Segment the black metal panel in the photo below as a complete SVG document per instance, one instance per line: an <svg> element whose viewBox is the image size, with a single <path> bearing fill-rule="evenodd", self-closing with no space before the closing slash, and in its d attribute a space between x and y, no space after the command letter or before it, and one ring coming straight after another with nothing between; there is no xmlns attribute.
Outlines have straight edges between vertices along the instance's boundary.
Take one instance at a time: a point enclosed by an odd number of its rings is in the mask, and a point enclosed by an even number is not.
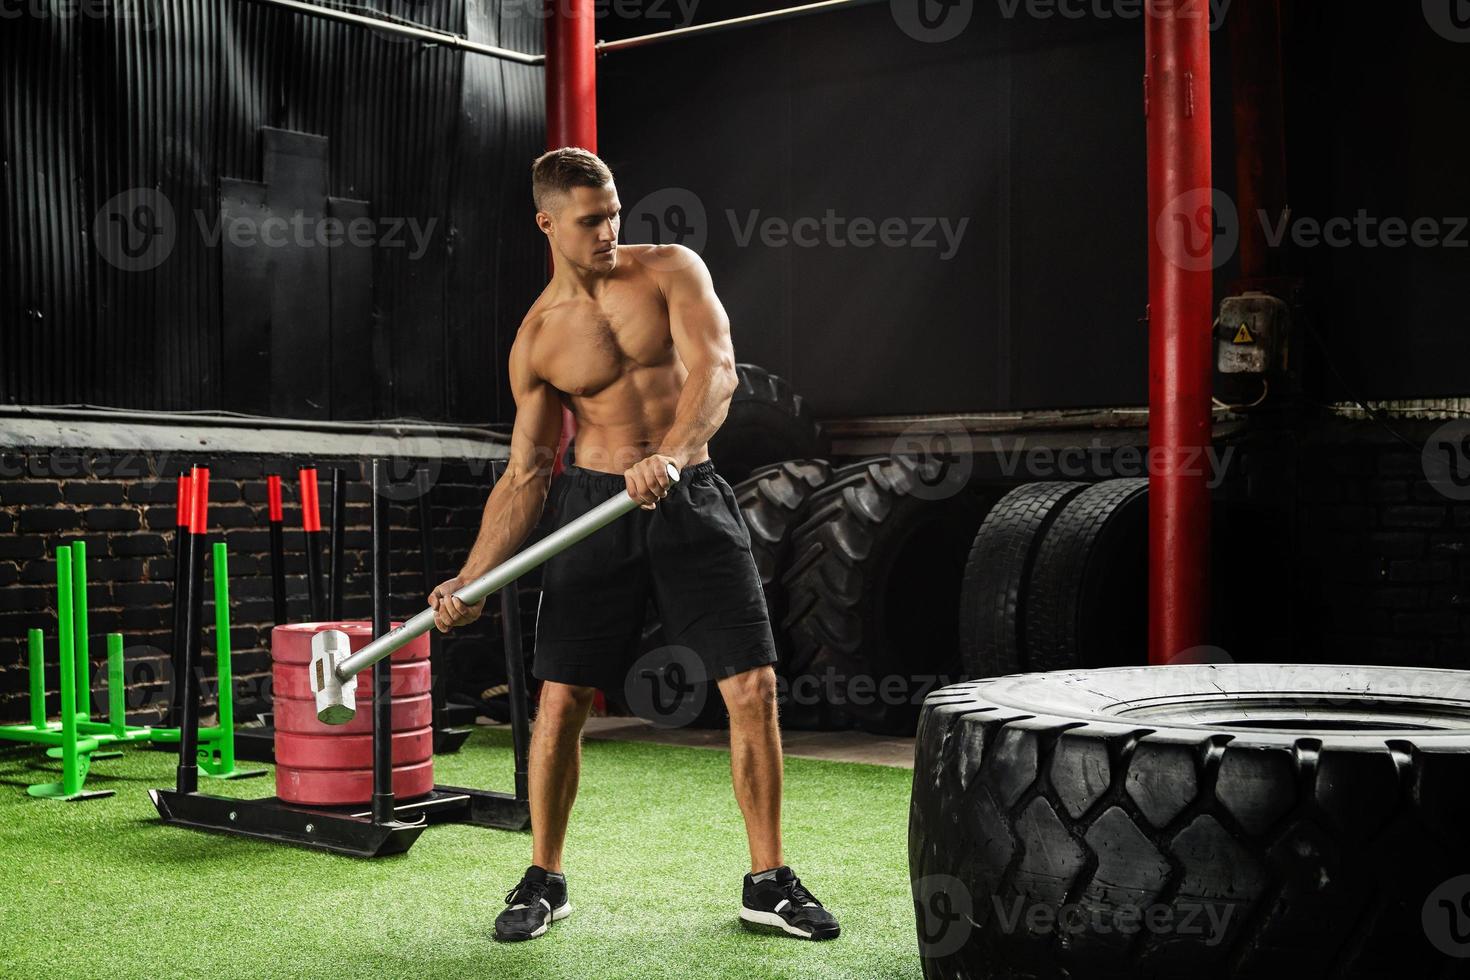
<svg viewBox="0 0 1470 980"><path fill-rule="evenodd" d="M271 298L271 389L273 414L295 418L330 418L331 347L330 343L328 250L316 243L314 233L326 211L326 139L277 129L264 131L265 154L264 173L271 216L279 224L262 228L262 244L272 252L268 286ZM281 231L279 221L287 223L292 231Z"/></svg>
<svg viewBox="0 0 1470 980"><path fill-rule="evenodd" d="M381 373L374 360L375 320L372 303L374 278L371 247L359 244L349 235L345 243L334 250L330 258L331 292L331 400L333 417L337 419L368 419L375 417L374 404L383 400L377 393L385 388L386 373ZM331 197L328 202L328 214L346 226L371 219L368 202Z"/></svg>
<svg viewBox="0 0 1470 980"><path fill-rule="evenodd" d="M519 217L528 196L526 166L543 145L543 75L539 67L505 66L368 29L331 23L239 0L148 0L108 6L109 15L7 17L0 38L0 200L5 216L0 256L0 400L29 403L85 402L143 409L250 409L226 374L230 328L230 248L216 238L222 178L264 182L262 127L290 130L326 140L326 194L365 202L382 235L412 218L427 233L422 255L401 230L404 247L374 247L372 277L360 283L381 349L394 353L395 377L383 379L371 413L459 421L499 421L506 352L515 327L543 284L541 237L530 220L502 223L512 201ZM108 261L105 240L94 241L94 220L105 202L132 190L167 200L172 217L166 258L152 266ZM497 32L500 15L489 0L366 0L353 6L452 31ZM452 274L451 226L487 230L466 272ZM505 43L533 52L541 50L541 19L522 13ZM448 352L463 346L474 353L476 385ZM321 405L317 417L361 416L362 405ZM363 266L344 252L348 268L333 276L338 292ZM149 225L131 197L116 217ZM330 293L319 268L295 284L320 281L323 301ZM290 260L320 261L302 248ZM268 256L279 268L290 249ZM105 215L104 228L124 227Z"/></svg>
<svg viewBox="0 0 1470 980"><path fill-rule="evenodd" d="M271 407L271 298L265 286L268 279L269 259L267 250L257 242L246 242L223 232L239 220L258 225L268 213L265 184L224 178L220 180L221 262L223 273L221 280L222 387L224 403L241 412L268 415Z"/></svg>

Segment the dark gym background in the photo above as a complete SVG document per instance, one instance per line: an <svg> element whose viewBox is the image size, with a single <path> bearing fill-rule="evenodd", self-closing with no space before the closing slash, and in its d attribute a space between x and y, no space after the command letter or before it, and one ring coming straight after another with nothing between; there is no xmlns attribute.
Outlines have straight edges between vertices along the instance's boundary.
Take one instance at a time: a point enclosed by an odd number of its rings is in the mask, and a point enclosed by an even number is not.
<svg viewBox="0 0 1470 980"><path fill-rule="evenodd" d="M228 409L309 418L411 417L473 423L510 421L502 364L512 334L543 280L527 189L527 164L541 148L542 89L538 70L430 48L246 4L138 0L134 19L20 18L0 32L6 236L0 246L0 401L23 404L89 403L153 409ZM666 187L691 189L706 209L707 257L733 319L738 355L788 376L825 417L1142 404L1145 381L1142 36L1138 21L1007 18L985 3L962 38L938 47L909 39L879 4L861 9L600 58L600 148L619 175L625 208ZM1434 35L1413 3L1387 7L1370 20L1300 2L1286 13L1291 193L1297 215L1470 213L1470 189L1453 169L1470 139L1453 121L1470 92L1470 59ZM1419 398L1462 394L1464 248L1408 249L1306 249L1330 353L1362 398ZM401 248L278 256L304 266L285 281L238 249L204 247L191 212L212 216L271 179L260 191L273 208L438 220L428 255L410 262ZM842 217L969 217L959 254L945 263L936 249L737 247L726 211L792 220L832 210ZM91 220L107 198L134 187L157 188L173 202L181 231L172 257L156 271L121 273L90 248ZM376 9L521 50L540 51L541 21L495 3L375 2ZM1216 185L1232 187L1228 37L1216 31ZM325 159L269 152L266 127L322 136ZM1324 401L1348 396L1314 351L1309 382ZM598 36L644 33L670 24L603 18ZM698 11L696 21L774 6L732 1ZM269 347L249 343L268 322Z"/></svg>
<svg viewBox="0 0 1470 980"><path fill-rule="evenodd" d="M134 0L131 17L27 17L0 22L0 404L239 412L324 421L412 418L502 428L513 418L503 363L514 331L544 281L544 247L532 221L527 168L544 146L542 72L240 2ZM1142 405L1146 399L1143 39L1139 21L1007 19L985 2L960 40L929 46L903 35L884 4L600 58L600 150L617 172L632 239L646 232L636 208L672 188L691 190L704 210L704 253L732 319L737 355L784 375L831 427L873 416ZM1439 422L1329 420L1325 416L1246 431L1217 515L1216 640L1243 659L1462 664L1470 622L1470 511L1425 490L1420 460L1397 437L1421 444ZM1371 19L1301 0L1286 5L1288 177L1295 214L1321 219L1357 213L1443 218L1470 213L1470 188L1458 172L1470 140L1459 120L1470 93L1470 57L1433 34L1415 4L1384 5ZM1470 249L1321 248L1295 251L1314 328L1293 350L1308 407L1347 401L1465 397L1466 307L1460 300ZM51 539L87 537L98 560L98 631L164 622L173 473L196 458L175 456L134 476L67 481L59 447L6 445L0 497L0 636L20 637L45 589L42 556ZM437 222L421 259L401 248L263 249L205 246L195 219L245 209ZM841 217L969 219L957 256L941 262L938 249L738 247L728 219L822 217L830 209ZM168 259L150 271L122 271L100 257L93 222L107 200L134 189L156 190L173 204L178 238ZM472 0L371 0L373 10L531 53L541 51L543 23L518 6ZM435 489L436 558L450 571L468 546L489 480L451 468ZM223 529L248 547L264 524L260 477L307 460L288 451L216 465L236 483ZM1216 184L1234 188L1229 36L1214 34ZM23 648L10 643L0 661L0 718L23 711ZM261 615L241 622L240 677L268 670ZM416 610L413 514L401 508L403 609ZM466 640L484 674L466 687L495 682L495 623ZM779 5L728 0L698 5L696 22ZM676 25L604 18L598 36L646 33ZM232 561L247 602L264 559ZM349 586L349 615L364 613L365 581ZM1217 298L1235 284L1231 262L1217 273Z"/></svg>

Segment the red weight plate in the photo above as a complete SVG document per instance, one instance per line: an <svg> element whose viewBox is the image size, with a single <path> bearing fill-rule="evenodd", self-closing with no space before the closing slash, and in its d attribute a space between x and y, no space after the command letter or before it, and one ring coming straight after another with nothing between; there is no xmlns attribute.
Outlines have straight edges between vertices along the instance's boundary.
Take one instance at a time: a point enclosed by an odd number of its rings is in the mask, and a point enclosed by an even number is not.
<svg viewBox="0 0 1470 980"><path fill-rule="evenodd" d="M272 695L300 699L315 699L310 684L310 666L278 661L272 665ZM392 682L390 692L395 699L429 692L432 684L431 666L428 661L416 661L408 663L391 663ZM357 697L359 701L364 701L372 695L372 670L367 670L358 675Z"/></svg>
<svg viewBox="0 0 1470 980"><path fill-rule="evenodd" d="M276 731L319 736L371 733L372 727L372 700L359 699L357 712L350 722L339 725L328 725L317 720L315 700L288 698L276 694L273 703L273 723ZM432 725L433 709L431 697L426 693L405 698L394 698L392 708L392 727L395 732L406 731Z"/></svg>
<svg viewBox="0 0 1470 980"><path fill-rule="evenodd" d="M303 664L309 664L311 659L311 639L317 633L329 630L340 630L348 635L350 649L355 652L368 644L372 638L371 624L363 621L343 621L287 624L273 627L271 641L271 652L273 661ZM426 659L430 656L429 637L425 634L411 640L392 655L392 662L416 661ZM395 622L394 627L402 624Z"/></svg>
<svg viewBox="0 0 1470 980"><path fill-rule="evenodd" d="M278 765L296 769L371 769L372 763L372 735L304 735L277 731L275 741L275 760ZM433 728L425 727L392 735L392 758L395 766L424 761L433 756Z"/></svg>
<svg viewBox="0 0 1470 980"><path fill-rule="evenodd" d="M348 770L297 769L285 766L276 766L276 794L283 802L314 806L356 805L370 802L372 794L372 769ZM393 767L392 790L398 800L410 800L425 795L433 789L433 762L432 758L421 762Z"/></svg>

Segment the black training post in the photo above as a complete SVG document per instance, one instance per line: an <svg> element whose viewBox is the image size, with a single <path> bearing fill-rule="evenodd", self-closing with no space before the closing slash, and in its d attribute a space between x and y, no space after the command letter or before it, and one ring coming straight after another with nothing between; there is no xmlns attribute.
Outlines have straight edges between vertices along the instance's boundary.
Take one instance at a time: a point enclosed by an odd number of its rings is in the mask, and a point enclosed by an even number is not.
<svg viewBox="0 0 1470 980"><path fill-rule="evenodd" d="M332 495L331 509L332 515L329 543L329 570L328 615L333 622L343 619L343 582L345 570L344 538L345 530L345 493L346 473L340 468L333 468L331 481Z"/></svg>
<svg viewBox="0 0 1470 980"><path fill-rule="evenodd" d="M191 480L189 474L180 474L178 478L176 513L176 532L174 540L174 569L171 661L173 676L167 725L178 726L182 715L183 693L182 679L185 666L185 607L188 595L187 580L190 514L192 510Z"/></svg>
<svg viewBox="0 0 1470 980"><path fill-rule="evenodd" d="M373 665L373 776L372 819L379 824L395 820L394 798L392 786L392 729L391 664L393 659L390 655ZM371 463L372 510L371 528L373 637L381 637L390 630L389 588L390 584L389 563L390 534L388 523L386 461L374 458Z"/></svg>
<svg viewBox="0 0 1470 980"><path fill-rule="evenodd" d="M501 607L507 676L507 693L512 731L515 766L515 792L517 800L528 800L528 775L529 720L517 583L512 581L500 590Z"/></svg>
<svg viewBox="0 0 1470 980"><path fill-rule="evenodd" d="M282 625L288 622L288 611L286 595L283 529L284 523L281 477L276 474L267 474L267 479L270 546L274 625Z"/></svg>
<svg viewBox="0 0 1470 980"><path fill-rule="evenodd" d="M198 788L197 744L200 691L199 667L201 636L203 566L209 485L209 469L196 466L192 470L191 483L192 504L189 526L188 565L186 572L188 593L184 617L185 654L182 678L183 692L176 785L178 793L196 793Z"/></svg>
<svg viewBox="0 0 1470 980"><path fill-rule="evenodd" d="M299 473L307 584L311 617L314 622L324 621L326 612L322 594L321 563L319 542L321 531L317 473L315 467L303 467Z"/></svg>
<svg viewBox="0 0 1470 980"><path fill-rule="evenodd" d="M432 481L426 468L421 467L414 472L420 535L424 595L428 596L438 584L433 558L431 516L429 496ZM444 714L447 704L447 678L441 662L442 652L438 631L432 629L429 634L431 673L431 696L433 716L432 723L436 733L445 726Z"/></svg>

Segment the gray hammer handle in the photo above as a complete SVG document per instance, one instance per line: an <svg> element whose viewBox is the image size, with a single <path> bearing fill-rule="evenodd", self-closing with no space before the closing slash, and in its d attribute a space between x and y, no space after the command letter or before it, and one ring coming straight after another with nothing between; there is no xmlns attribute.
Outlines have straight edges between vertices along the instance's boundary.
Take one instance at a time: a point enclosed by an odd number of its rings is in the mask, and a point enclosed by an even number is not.
<svg viewBox="0 0 1470 980"><path fill-rule="evenodd" d="M473 605L589 535L640 506L625 490L459 589L454 595L467 605ZM377 638L341 662L335 672L339 680L345 682L417 637L426 633L433 627L435 610L428 606L408 621ZM679 471L670 463L667 467L672 482L678 483Z"/></svg>

